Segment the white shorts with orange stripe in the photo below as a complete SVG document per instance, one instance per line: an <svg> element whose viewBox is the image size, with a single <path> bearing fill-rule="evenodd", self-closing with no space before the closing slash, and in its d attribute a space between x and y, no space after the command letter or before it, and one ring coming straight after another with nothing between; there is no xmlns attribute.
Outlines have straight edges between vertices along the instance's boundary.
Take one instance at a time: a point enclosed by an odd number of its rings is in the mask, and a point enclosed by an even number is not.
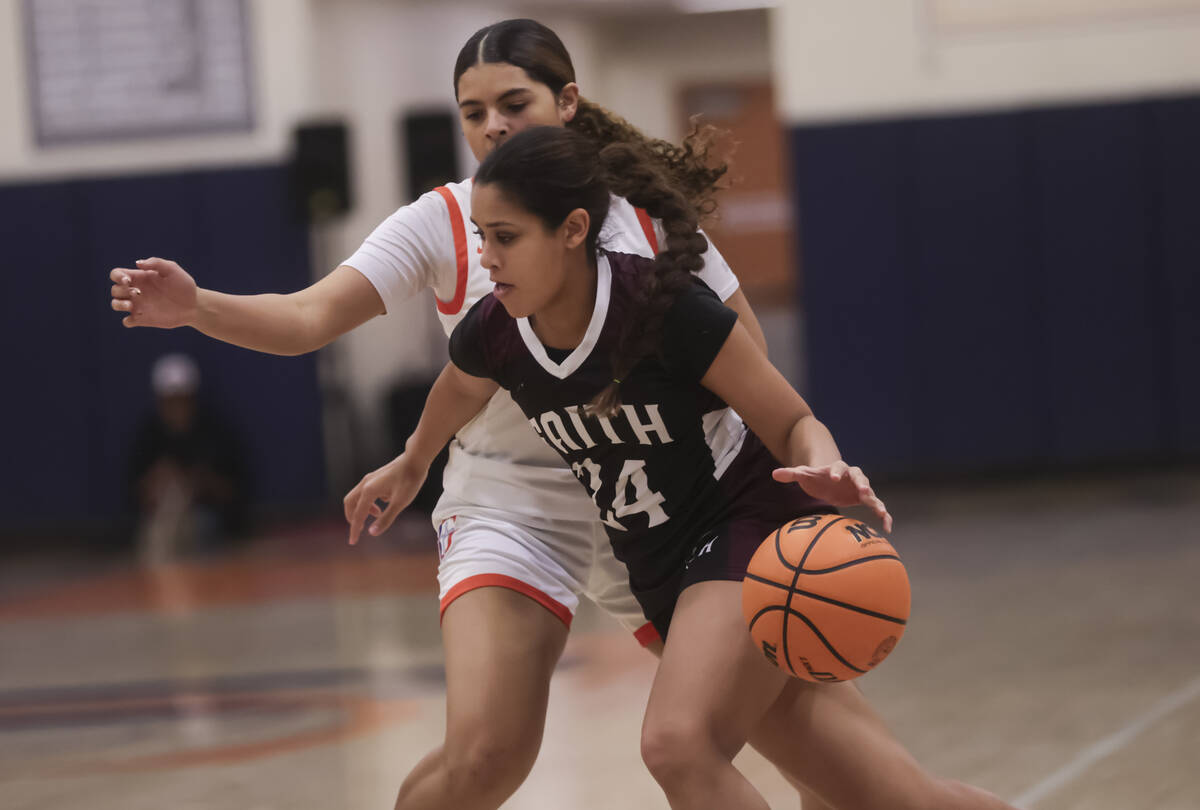
<svg viewBox="0 0 1200 810"><path fill-rule="evenodd" d="M629 588L626 567L613 557L610 544L598 521L540 520L465 504L459 511L436 524L438 532L440 608L442 613L456 598L479 587L505 587L535 600L569 627L583 595L589 598L631 631L643 645L658 638Z"/></svg>

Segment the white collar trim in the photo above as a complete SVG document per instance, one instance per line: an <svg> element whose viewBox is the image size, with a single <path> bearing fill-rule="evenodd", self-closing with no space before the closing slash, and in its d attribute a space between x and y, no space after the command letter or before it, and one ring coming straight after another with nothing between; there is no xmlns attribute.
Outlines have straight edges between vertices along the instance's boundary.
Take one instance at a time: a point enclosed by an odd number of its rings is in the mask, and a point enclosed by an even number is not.
<svg viewBox="0 0 1200 810"><path fill-rule="evenodd" d="M545 348L534 332L527 318L516 319L519 332L527 348L542 368L558 379L564 379L576 371L590 355L599 339L605 322L610 301L612 279L611 270L607 256L602 253L597 256L597 286L594 310L586 332L578 346L559 364L551 360Z"/></svg>

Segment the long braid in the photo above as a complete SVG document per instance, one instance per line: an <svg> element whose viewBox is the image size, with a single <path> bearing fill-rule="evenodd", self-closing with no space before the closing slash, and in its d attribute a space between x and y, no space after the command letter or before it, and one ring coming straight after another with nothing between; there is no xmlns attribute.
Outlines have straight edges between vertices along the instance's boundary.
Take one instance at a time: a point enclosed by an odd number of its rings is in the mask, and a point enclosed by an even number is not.
<svg viewBox="0 0 1200 810"><path fill-rule="evenodd" d="M665 249L658 254L649 270L640 275L633 313L624 323L612 355L613 381L600 392L589 406L592 411L601 415L612 415L620 405L619 384L641 360L655 351L659 342L665 317L678 295L692 283L691 276L704 267L703 255L708 246L706 238L698 232L699 214L689 197L674 184L665 170L654 162L638 144L616 143L603 148L600 153L601 175L611 191L661 221L665 234Z"/></svg>

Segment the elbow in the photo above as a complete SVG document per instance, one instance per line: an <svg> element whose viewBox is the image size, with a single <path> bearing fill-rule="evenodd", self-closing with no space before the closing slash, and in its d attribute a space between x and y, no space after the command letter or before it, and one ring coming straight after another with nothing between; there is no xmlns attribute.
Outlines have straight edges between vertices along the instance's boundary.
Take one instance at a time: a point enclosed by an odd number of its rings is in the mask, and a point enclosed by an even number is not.
<svg viewBox="0 0 1200 810"><path fill-rule="evenodd" d="M291 356L297 356L313 352L329 344L337 335L326 326L332 321L328 310L302 298L298 298L295 302L298 314L297 327L284 354Z"/></svg>
<svg viewBox="0 0 1200 810"><path fill-rule="evenodd" d="M294 357L310 353L322 347L326 343L319 340L305 324L298 324L293 328L288 330L286 334L277 336L273 346L269 349L270 353L281 356Z"/></svg>
<svg viewBox="0 0 1200 810"><path fill-rule="evenodd" d="M288 347L276 352L279 356L292 357L298 357L316 350L320 346L314 346L310 347L306 345L302 346Z"/></svg>
<svg viewBox="0 0 1200 810"><path fill-rule="evenodd" d="M331 342L332 338L319 335L307 334L299 337L283 354L287 356L299 356L311 353L323 348Z"/></svg>

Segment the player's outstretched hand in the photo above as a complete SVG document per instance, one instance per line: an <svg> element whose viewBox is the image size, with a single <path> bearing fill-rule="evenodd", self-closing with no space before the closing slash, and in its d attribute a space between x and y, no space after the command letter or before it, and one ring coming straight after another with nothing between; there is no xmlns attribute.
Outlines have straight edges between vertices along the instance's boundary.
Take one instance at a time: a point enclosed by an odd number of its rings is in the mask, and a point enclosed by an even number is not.
<svg viewBox="0 0 1200 810"><path fill-rule="evenodd" d="M113 283L111 307L115 311L128 313L122 322L125 327L147 326L163 328L174 328L190 324L195 317L197 308L197 286L193 278L174 261L158 258L137 260L135 268L114 268L110 273L110 279Z"/></svg>
<svg viewBox="0 0 1200 810"><path fill-rule="evenodd" d="M373 517L374 521L367 530L370 535L377 535L388 529L396 517L415 498L427 476L428 468L415 465L402 453L397 458L377 470L367 474L344 498L344 512L349 525L349 543L353 545L357 543L368 517ZM379 500L387 504L386 509L380 509Z"/></svg>
<svg viewBox="0 0 1200 810"><path fill-rule="evenodd" d="M881 519L885 532L891 532L893 523L891 516L882 500L875 494L867 477L859 467L851 467L843 461L838 461L830 465L780 468L773 471L773 477L776 481L797 483L809 494L834 506L844 506L865 505Z"/></svg>

